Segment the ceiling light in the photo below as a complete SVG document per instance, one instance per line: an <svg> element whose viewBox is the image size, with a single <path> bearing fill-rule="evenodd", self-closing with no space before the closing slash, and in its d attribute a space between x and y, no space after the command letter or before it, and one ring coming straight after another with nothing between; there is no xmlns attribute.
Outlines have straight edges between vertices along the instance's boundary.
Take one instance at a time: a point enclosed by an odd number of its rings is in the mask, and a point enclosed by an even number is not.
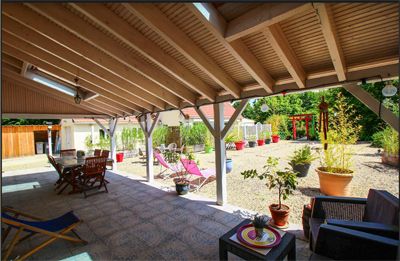
<svg viewBox="0 0 400 261"><path fill-rule="evenodd" d="M80 89L78 85L78 80L80 79L76 78L75 77L76 89L76 93L74 97L74 100L76 104L80 104L82 99L82 98L79 93L79 89Z"/></svg>
<svg viewBox="0 0 400 261"><path fill-rule="evenodd" d="M392 81L388 81L383 89L382 88L382 93L384 97L390 97L394 96L397 92L397 88L392 84Z"/></svg>

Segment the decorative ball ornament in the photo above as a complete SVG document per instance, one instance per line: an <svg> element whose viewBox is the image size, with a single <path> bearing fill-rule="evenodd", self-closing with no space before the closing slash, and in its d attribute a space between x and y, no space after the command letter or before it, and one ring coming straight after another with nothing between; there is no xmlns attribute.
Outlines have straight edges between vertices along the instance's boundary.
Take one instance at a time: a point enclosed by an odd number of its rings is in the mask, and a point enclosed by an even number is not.
<svg viewBox="0 0 400 261"><path fill-rule="evenodd" d="M261 111L263 112L267 112L269 109L268 105L267 104L263 104L261 107Z"/></svg>
<svg viewBox="0 0 400 261"><path fill-rule="evenodd" d="M390 80L382 90L382 92L383 96L387 97L391 97L395 95L397 92L397 88L393 85L391 81Z"/></svg>

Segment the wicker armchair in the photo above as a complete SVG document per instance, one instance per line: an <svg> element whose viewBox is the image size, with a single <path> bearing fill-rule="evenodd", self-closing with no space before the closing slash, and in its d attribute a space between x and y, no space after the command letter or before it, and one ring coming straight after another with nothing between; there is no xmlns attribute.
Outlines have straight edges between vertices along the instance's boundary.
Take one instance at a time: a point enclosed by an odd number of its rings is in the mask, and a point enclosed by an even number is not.
<svg viewBox="0 0 400 261"><path fill-rule="evenodd" d="M326 253L326 248L320 246L334 239L341 242L345 242L351 246L361 244L361 248L373 247L375 243L369 239L374 238L384 245L391 240L395 240L398 242L399 211L398 198L385 191L370 189L367 199L361 198L319 196L314 199L310 221L310 249L324 255L333 258L338 258L338 253L332 254L336 251L332 249ZM343 246L340 251L344 258L353 260L351 250L346 257L346 246ZM352 238L352 240L345 240L345 238ZM360 258L365 255L359 253ZM386 246L391 248L390 244Z"/></svg>

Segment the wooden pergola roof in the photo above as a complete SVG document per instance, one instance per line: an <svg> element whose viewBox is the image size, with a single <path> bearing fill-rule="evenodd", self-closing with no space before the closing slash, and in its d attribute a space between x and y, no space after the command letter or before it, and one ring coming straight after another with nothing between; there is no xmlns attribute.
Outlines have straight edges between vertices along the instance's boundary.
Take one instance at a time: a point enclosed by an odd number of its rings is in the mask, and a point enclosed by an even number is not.
<svg viewBox="0 0 400 261"><path fill-rule="evenodd" d="M399 3L252 3L193 4L189 3L111 3L107 4L77 3L7 3L2 5L2 65L3 81L36 90L52 97L62 98L71 105L94 115L100 114L116 117L181 108L235 99L278 94L284 91L296 91L335 85L370 77L389 77L398 76L399 54ZM77 106L69 96L51 91L24 76L28 65L32 65L62 82L74 86L74 78L78 75L80 87L100 95ZM2 112L13 113L11 107Z"/></svg>

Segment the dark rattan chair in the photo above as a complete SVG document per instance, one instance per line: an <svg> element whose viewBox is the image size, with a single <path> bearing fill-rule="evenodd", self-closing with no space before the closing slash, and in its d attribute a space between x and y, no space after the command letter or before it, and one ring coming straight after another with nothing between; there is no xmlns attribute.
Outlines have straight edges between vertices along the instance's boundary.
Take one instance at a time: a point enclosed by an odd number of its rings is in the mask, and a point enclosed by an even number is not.
<svg viewBox="0 0 400 261"><path fill-rule="evenodd" d="M94 152L94 156L97 157L101 156L101 150L99 149L95 149Z"/></svg>
<svg viewBox="0 0 400 261"><path fill-rule="evenodd" d="M61 150L60 152L60 156L62 157L67 156L76 156L76 149L69 149L65 150Z"/></svg>
<svg viewBox="0 0 400 261"><path fill-rule="evenodd" d="M105 190L102 192L108 192L105 179L106 169L106 165L107 157L90 157L85 159L85 164L86 165L82 166L80 179L81 181L81 188L84 194L85 198L87 197L87 191L98 188L96 189L100 190L103 186Z"/></svg>
<svg viewBox="0 0 400 261"><path fill-rule="evenodd" d="M310 249L314 251L318 249L318 253L332 258L338 258L336 250L325 251L324 244L326 244L325 240L334 240L350 244L349 249L356 251L366 248L381 244L382 250L387 242L390 250L390 240L398 240L399 212L398 198L394 196L386 191L370 189L367 199L362 198L318 196L314 200L310 221ZM348 259L353 259L354 253L346 253L346 245L340 251L343 258ZM368 258L362 253L358 253L361 259ZM361 244L359 249L352 247L360 244ZM351 240L345 239L352 237L348 235L353 235ZM358 236L360 241L356 242ZM370 237L370 242L366 237ZM376 240L381 240L379 244ZM369 246L367 242L372 243ZM371 238L376 239L374 242Z"/></svg>

